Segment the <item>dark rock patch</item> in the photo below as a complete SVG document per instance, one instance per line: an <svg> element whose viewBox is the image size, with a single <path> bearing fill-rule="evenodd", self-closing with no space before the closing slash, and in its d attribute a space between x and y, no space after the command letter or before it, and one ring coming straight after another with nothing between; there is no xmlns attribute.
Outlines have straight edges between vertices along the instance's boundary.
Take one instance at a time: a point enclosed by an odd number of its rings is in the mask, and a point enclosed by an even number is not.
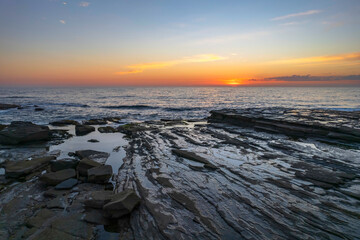
<svg viewBox="0 0 360 240"><path fill-rule="evenodd" d="M76 177L76 173L74 169L66 169L62 170L55 172L46 173L40 177L40 180L46 183L46 184L54 186L70 178L72 178Z"/></svg>
<svg viewBox="0 0 360 240"><path fill-rule="evenodd" d="M75 131L77 136L81 136L89 134L91 132L95 131L95 127L87 125L76 125L75 127Z"/></svg>

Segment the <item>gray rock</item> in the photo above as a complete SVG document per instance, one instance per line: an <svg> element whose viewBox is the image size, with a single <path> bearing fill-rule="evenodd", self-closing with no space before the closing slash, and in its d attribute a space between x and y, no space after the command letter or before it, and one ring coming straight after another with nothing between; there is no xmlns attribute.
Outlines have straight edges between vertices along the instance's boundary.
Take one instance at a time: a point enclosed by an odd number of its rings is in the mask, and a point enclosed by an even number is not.
<svg viewBox="0 0 360 240"><path fill-rule="evenodd" d="M31 160L26 160L14 162L9 162L5 164L6 176L6 177L11 178L18 178L23 177L30 174L43 169L50 163L50 161L55 159L55 157L53 156L46 156L48 157L35 158Z"/></svg>
<svg viewBox="0 0 360 240"><path fill-rule="evenodd" d="M57 126L75 125L79 125L79 122L78 122L74 120L62 120L58 121L55 121L50 123L50 125Z"/></svg>
<svg viewBox="0 0 360 240"><path fill-rule="evenodd" d="M134 190L129 189L117 194L116 194L112 197L110 202L104 205L103 209L104 211L105 217L112 218L119 218L127 214L131 213L136 206L140 203L140 199L137 195Z"/></svg>
<svg viewBox="0 0 360 240"><path fill-rule="evenodd" d="M70 189L77 185L78 181L78 180L74 178L69 178L71 179L68 179L62 182L55 186L55 189L59 190L63 190Z"/></svg>
<svg viewBox="0 0 360 240"><path fill-rule="evenodd" d="M77 166L79 162L78 160L70 158L66 158L62 159L56 160L50 162L51 170L52 171L54 172L66 169L73 168L71 169L76 169Z"/></svg>
<svg viewBox="0 0 360 240"><path fill-rule="evenodd" d="M53 211L46 209L42 209L34 216L27 220L26 225L26 226L31 228L34 227L39 228L49 219L55 216L55 214Z"/></svg>
<svg viewBox="0 0 360 240"><path fill-rule="evenodd" d="M114 193L111 191L94 191L92 192L91 192L87 199L84 202L85 207L96 208L102 209L104 205L110 202L112 197L114 196Z"/></svg>
<svg viewBox="0 0 360 240"><path fill-rule="evenodd" d="M94 161L101 163L105 163L107 159L110 155L110 154L106 152L102 152L93 150L80 150L75 152L76 156L78 156L80 159L87 158Z"/></svg>
<svg viewBox="0 0 360 240"><path fill-rule="evenodd" d="M74 169L67 169L56 172L53 172L47 173L41 176L40 179L42 181L49 185L53 185L54 186L70 178L72 178L76 177L76 173Z"/></svg>
<svg viewBox="0 0 360 240"><path fill-rule="evenodd" d="M82 136L94 131L95 131L95 127L94 127L87 125L76 125L75 127L75 131L77 136Z"/></svg>
<svg viewBox="0 0 360 240"><path fill-rule="evenodd" d="M88 172L88 168L89 169L103 165L95 161L91 160L87 158L83 158L79 163L77 167L77 171L80 176L87 176Z"/></svg>
<svg viewBox="0 0 360 240"><path fill-rule="evenodd" d="M21 106L13 104L8 104L0 103L0 110L5 110L13 108L18 108Z"/></svg>
<svg viewBox="0 0 360 240"><path fill-rule="evenodd" d="M87 173L88 175L88 180L89 182L100 183L104 183L108 182L112 175L113 171L112 172L112 167L109 165L102 165L104 166L93 167L95 168L88 169Z"/></svg>
<svg viewBox="0 0 360 240"><path fill-rule="evenodd" d="M13 122L7 127L0 131L0 144L4 144L13 145L23 143L41 141L48 140L50 139L49 128L46 126L37 125L30 122Z"/></svg>

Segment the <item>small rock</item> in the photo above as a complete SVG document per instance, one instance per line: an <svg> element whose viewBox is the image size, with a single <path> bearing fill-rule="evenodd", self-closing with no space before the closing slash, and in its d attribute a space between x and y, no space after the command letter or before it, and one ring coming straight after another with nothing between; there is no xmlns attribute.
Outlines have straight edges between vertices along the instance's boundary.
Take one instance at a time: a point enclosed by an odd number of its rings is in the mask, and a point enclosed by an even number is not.
<svg viewBox="0 0 360 240"><path fill-rule="evenodd" d="M117 194L116 194L112 197L110 202L104 205L103 209L105 212L105 217L112 218L119 218L127 214L131 213L136 206L140 203L140 199L137 195L134 190L129 189Z"/></svg>
<svg viewBox="0 0 360 240"><path fill-rule="evenodd" d="M87 173L89 182L100 183L104 183L108 182L113 173L112 168L110 165L102 165L104 166L100 166L88 169Z"/></svg>
<svg viewBox="0 0 360 240"><path fill-rule="evenodd" d="M96 139L92 139L88 140L88 142L95 143L100 142Z"/></svg>
<svg viewBox="0 0 360 240"><path fill-rule="evenodd" d="M94 131L95 131L95 127L94 127L87 125L76 125L75 127L75 131L77 136L82 136Z"/></svg>
<svg viewBox="0 0 360 240"><path fill-rule="evenodd" d="M60 190L70 189L74 187L76 184L77 186L78 180L74 178L69 178L71 179L68 179L62 182L55 186L55 189Z"/></svg>
<svg viewBox="0 0 360 240"><path fill-rule="evenodd" d="M71 169L76 169L77 166L79 162L78 160L70 158L63 158L65 159L54 160L50 162L51 170L52 171L54 172L66 169L73 168Z"/></svg>
<svg viewBox="0 0 360 240"><path fill-rule="evenodd" d="M83 158L79 163L77 167L77 171L80 176L87 176L88 170L89 169L96 167L101 166L101 164L92 160L91 160L87 158Z"/></svg>
<svg viewBox="0 0 360 240"><path fill-rule="evenodd" d="M115 128L108 126L104 127L99 127L98 130L100 133L113 133L117 131Z"/></svg>
<svg viewBox="0 0 360 240"><path fill-rule="evenodd" d="M74 120L62 120L58 121L55 121L50 123L50 125L57 126L75 125L79 125L79 122L78 122Z"/></svg>
<svg viewBox="0 0 360 240"><path fill-rule="evenodd" d="M54 186L70 178L72 178L76 177L76 173L74 169L65 169L57 172L53 172L47 173L41 176L40 179L42 181L49 185L53 185Z"/></svg>
<svg viewBox="0 0 360 240"><path fill-rule="evenodd" d="M33 110L37 111L43 111L45 109L43 108L38 107Z"/></svg>

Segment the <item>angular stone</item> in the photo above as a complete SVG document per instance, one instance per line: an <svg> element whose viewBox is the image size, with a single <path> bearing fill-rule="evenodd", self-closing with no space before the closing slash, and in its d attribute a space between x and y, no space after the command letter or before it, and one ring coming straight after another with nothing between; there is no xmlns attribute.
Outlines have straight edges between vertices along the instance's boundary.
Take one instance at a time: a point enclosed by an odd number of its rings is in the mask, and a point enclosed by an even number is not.
<svg viewBox="0 0 360 240"><path fill-rule="evenodd" d="M89 168L87 172L88 176L88 180L89 182L100 183L104 183L108 182L113 173L112 168L110 165L102 165L104 166L95 167L90 169Z"/></svg>
<svg viewBox="0 0 360 240"><path fill-rule="evenodd" d="M79 125L79 123L77 121L73 120L61 120L59 121L55 121L50 123L50 125L56 126L60 126L73 125Z"/></svg>
<svg viewBox="0 0 360 240"><path fill-rule="evenodd" d="M65 159L61 159L53 161L50 162L51 170L52 171L54 172L66 169L71 169L69 168L76 169L77 166L79 162L77 159L67 158L63 158Z"/></svg>
<svg viewBox="0 0 360 240"><path fill-rule="evenodd" d="M89 169L103 165L99 163L94 161L87 158L83 158L79 163L77 167L77 171L80 176L87 176L88 170Z"/></svg>
<svg viewBox="0 0 360 240"><path fill-rule="evenodd" d="M46 156L48 157L35 158L31 160L16 161L12 161L5 164L6 176L6 177L11 178L18 178L23 177L30 174L43 169L50 163L50 161L55 159L55 157L53 156Z"/></svg>
<svg viewBox="0 0 360 240"><path fill-rule="evenodd" d="M63 190L70 189L77 185L78 181L78 180L74 178L69 178L71 179L68 179L62 182L55 186L55 189L59 190Z"/></svg>
<svg viewBox="0 0 360 240"><path fill-rule="evenodd" d="M0 144L4 144L13 145L23 143L39 141L48 140L50 139L49 128L46 126L37 125L30 122L13 122L7 127L0 131Z"/></svg>
<svg viewBox="0 0 360 240"><path fill-rule="evenodd" d="M107 159L110 155L110 154L106 152L102 152L93 150L80 150L75 152L76 156L78 156L80 159L87 158L94 161L101 163L105 163Z"/></svg>
<svg viewBox="0 0 360 240"><path fill-rule="evenodd" d="M40 228L46 221L56 215L55 214L53 211L46 209L42 209L34 216L27 220L26 225L26 226L31 228L33 227Z"/></svg>
<svg viewBox="0 0 360 240"><path fill-rule="evenodd" d="M114 195L115 194L111 191L94 191L92 192L91 192L88 198L84 201L84 205L87 207L94 208L98 208L102 209L104 205L111 201L111 199Z"/></svg>
<svg viewBox="0 0 360 240"><path fill-rule="evenodd" d="M137 195L134 190L129 189L114 195L109 203L105 204L103 208L104 210L105 217L112 218L119 218L127 214L131 213L136 206L140 203L140 199Z"/></svg>
<svg viewBox="0 0 360 240"><path fill-rule="evenodd" d="M75 132L77 136L82 136L94 131L95 131L95 127L87 125L76 125L75 128Z"/></svg>
<svg viewBox="0 0 360 240"><path fill-rule="evenodd" d="M49 185L53 185L54 186L70 178L72 178L76 177L76 173L74 169L67 169L56 172L53 172L47 173L41 176L40 179L42 181Z"/></svg>

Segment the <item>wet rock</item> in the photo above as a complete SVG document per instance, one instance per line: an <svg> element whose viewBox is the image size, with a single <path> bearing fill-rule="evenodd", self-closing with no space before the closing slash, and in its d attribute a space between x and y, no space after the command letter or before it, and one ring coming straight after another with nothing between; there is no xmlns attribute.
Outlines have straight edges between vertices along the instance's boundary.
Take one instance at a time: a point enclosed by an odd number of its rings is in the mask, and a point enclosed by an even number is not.
<svg viewBox="0 0 360 240"><path fill-rule="evenodd" d="M34 228L32 227L40 228L46 221L55 216L55 214L53 211L46 209L42 209L34 216L27 220L26 225L27 227Z"/></svg>
<svg viewBox="0 0 360 240"><path fill-rule="evenodd" d="M84 221L86 221L86 222L98 225L109 225L110 223L111 222L107 219L103 217L103 211L99 209L88 209L85 214Z"/></svg>
<svg viewBox="0 0 360 240"><path fill-rule="evenodd" d="M55 121L50 123L50 125L57 126L76 125L74 126L79 125L79 124L80 123L74 120L62 120L58 121Z"/></svg>
<svg viewBox="0 0 360 240"><path fill-rule="evenodd" d="M91 120L84 121L83 124L86 125L103 125L107 124L107 121L104 119L89 119Z"/></svg>
<svg viewBox="0 0 360 240"><path fill-rule="evenodd" d="M79 237L71 235L62 231L57 230L52 228L46 228L46 229L38 234L34 237L31 239L36 240L50 240L48 239L55 240L79 240Z"/></svg>
<svg viewBox="0 0 360 240"><path fill-rule="evenodd" d="M0 144L6 144L13 145L23 143L41 141L49 140L50 139L49 128L46 126L37 125L30 122L12 122L8 127L0 131Z"/></svg>
<svg viewBox="0 0 360 240"><path fill-rule="evenodd" d="M112 167L109 165L102 165L104 166L100 166L88 169L87 173L89 182L100 183L104 183L108 182L112 175L113 171L112 172Z"/></svg>
<svg viewBox="0 0 360 240"><path fill-rule="evenodd" d="M89 133L95 131L95 127L87 125L76 125L75 128L76 135L79 136L87 135Z"/></svg>
<svg viewBox="0 0 360 240"><path fill-rule="evenodd" d="M77 171L80 176L87 176L88 172L88 170L92 168L101 166L102 164L99 163L95 161L91 160L87 158L83 158L79 163L77 167Z"/></svg>
<svg viewBox="0 0 360 240"><path fill-rule="evenodd" d="M82 214L71 214L73 215L68 215L59 217L55 220L52 222L51 227L53 229L64 232L73 236L84 239L91 239L92 237L92 229L91 225L87 224L86 222L82 221Z"/></svg>
<svg viewBox="0 0 360 240"><path fill-rule="evenodd" d="M177 149L173 149L172 152L174 154L180 157L181 157L198 162L203 163L205 168L207 168L213 170L217 169L217 167L211 163L206 159L194 153L188 151Z"/></svg>
<svg viewBox="0 0 360 240"><path fill-rule="evenodd" d="M5 110L15 108L19 108L20 106L21 105L12 104L8 104L0 103L0 110Z"/></svg>
<svg viewBox="0 0 360 240"><path fill-rule="evenodd" d="M123 118L119 117L107 117L103 119L110 122L120 123L120 120Z"/></svg>
<svg viewBox="0 0 360 240"><path fill-rule="evenodd" d="M130 136L134 135L135 133L141 131L150 130L152 129L145 127L147 126L142 126L141 124L135 123L130 123L118 127L117 130L118 131L127 135Z"/></svg>
<svg viewBox="0 0 360 240"><path fill-rule="evenodd" d="M68 130L58 129L53 129L49 132L51 140L62 140L67 139L73 136L73 135L68 132Z"/></svg>
<svg viewBox="0 0 360 240"><path fill-rule="evenodd" d="M80 159L87 158L94 161L101 163L105 163L107 159L110 155L109 153L97 151L91 150L80 150L75 152L76 156L78 156Z"/></svg>
<svg viewBox="0 0 360 240"><path fill-rule="evenodd" d="M52 188L48 190L43 193L44 196L50 198L54 198L65 195L65 194L69 192L65 190L59 190Z"/></svg>
<svg viewBox="0 0 360 240"><path fill-rule="evenodd" d="M98 130L100 133L113 133L118 131L114 128L110 126L105 126L107 127L99 127Z"/></svg>
<svg viewBox="0 0 360 240"><path fill-rule="evenodd" d="M8 162L5 164L6 176L6 177L11 178L18 178L23 177L30 174L43 169L50 163L50 161L55 159L55 157L53 156L46 156L48 157L35 158L31 160L26 160L15 162Z"/></svg>
<svg viewBox="0 0 360 240"><path fill-rule="evenodd" d="M68 179L62 182L55 186L55 189L59 190L63 190L70 189L77 185L78 181L78 180L74 178L69 178L71 179Z"/></svg>
<svg viewBox="0 0 360 240"><path fill-rule="evenodd" d="M38 111L43 111L44 109L45 108L37 107L33 110Z"/></svg>
<svg viewBox="0 0 360 240"><path fill-rule="evenodd" d="M63 170L62 170L55 172L46 173L40 177L40 180L44 182L49 185L53 185L54 186L70 178L72 178L76 177L76 173L74 169L65 169Z"/></svg>
<svg viewBox="0 0 360 240"><path fill-rule="evenodd" d="M104 205L103 209L105 212L105 217L112 218L119 218L127 214L131 213L136 206L140 203L140 199L137 195L134 190L126 190L122 192L117 194L116 194L112 197L110 202Z"/></svg>
<svg viewBox="0 0 360 240"><path fill-rule="evenodd" d="M46 207L50 209L57 208L62 209L66 208L67 203L66 202L66 198L62 196L59 196L47 202Z"/></svg>
<svg viewBox="0 0 360 240"><path fill-rule="evenodd" d="M99 142L99 140L95 139L91 139L89 140L88 141L88 142L95 143Z"/></svg>
<svg viewBox="0 0 360 240"><path fill-rule="evenodd" d="M66 169L71 169L69 168L76 169L77 165L79 164L79 160L70 158L63 158L65 159L54 160L50 162L51 171L55 172L58 171Z"/></svg>
<svg viewBox="0 0 360 240"><path fill-rule="evenodd" d="M104 205L110 202L112 197L114 196L114 193L111 191L94 191L92 192L91 192L87 199L84 202L85 207L96 208L102 209Z"/></svg>

